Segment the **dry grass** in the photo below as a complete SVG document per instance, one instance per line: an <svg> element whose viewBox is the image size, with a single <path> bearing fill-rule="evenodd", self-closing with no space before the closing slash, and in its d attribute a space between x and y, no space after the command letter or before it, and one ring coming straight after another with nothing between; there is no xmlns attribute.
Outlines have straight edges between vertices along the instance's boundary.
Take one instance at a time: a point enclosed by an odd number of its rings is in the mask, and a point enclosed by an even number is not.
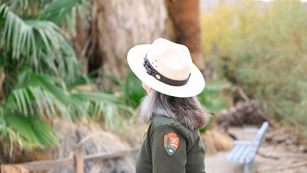
<svg viewBox="0 0 307 173"><path fill-rule="evenodd" d="M53 158L62 158L71 157L76 146L81 146L84 155L88 155L93 154L100 152L113 152L117 151L130 149L131 147L128 143L123 140L116 135L110 132L104 131L101 126L97 123L92 121L87 120L83 120L79 123L68 123L61 121L57 121L54 125L56 129L62 129L59 135L59 139L60 143L59 147L52 149ZM102 172L106 173L113 172L124 172L131 173L135 172L135 160L133 156L127 156L120 159L107 160L98 162L87 162L85 165L85 172ZM73 172L72 166L65 169L55 169L48 172L53 173L68 173Z"/></svg>
<svg viewBox="0 0 307 173"><path fill-rule="evenodd" d="M148 125L137 122L139 121L135 118L137 117L132 117L129 121L125 122L122 130L120 131L118 135L125 141L129 143L131 146L136 147L140 146L142 143L145 132L146 129Z"/></svg>
<svg viewBox="0 0 307 173"><path fill-rule="evenodd" d="M203 133L202 137L203 141L205 145L206 151L207 154L211 154L215 153L219 151L230 151L233 146L233 141L231 137L227 134L221 130L220 130L216 128L208 130L204 135Z"/></svg>

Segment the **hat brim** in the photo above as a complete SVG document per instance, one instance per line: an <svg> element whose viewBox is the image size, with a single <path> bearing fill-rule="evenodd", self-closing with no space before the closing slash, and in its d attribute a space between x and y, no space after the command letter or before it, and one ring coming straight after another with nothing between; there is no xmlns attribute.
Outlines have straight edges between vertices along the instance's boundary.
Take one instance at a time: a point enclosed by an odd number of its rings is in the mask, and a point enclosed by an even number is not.
<svg viewBox="0 0 307 173"><path fill-rule="evenodd" d="M202 92L205 86L205 80L202 74L198 68L193 64L190 77L188 81L185 85L181 86L173 86L169 85L157 80L157 79L147 73L145 67L143 66L144 58L150 48L151 44L144 44L142 45L138 45L130 49L127 55L127 58L128 64L134 73L140 80L153 89L164 94L176 97L190 97L195 96Z"/></svg>

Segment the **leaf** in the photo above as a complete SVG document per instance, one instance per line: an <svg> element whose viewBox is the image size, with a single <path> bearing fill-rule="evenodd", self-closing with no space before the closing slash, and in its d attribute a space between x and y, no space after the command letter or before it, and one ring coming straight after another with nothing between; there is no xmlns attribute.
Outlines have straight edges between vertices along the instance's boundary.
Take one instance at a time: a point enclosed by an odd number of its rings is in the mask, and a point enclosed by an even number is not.
<svg viewBox="0 0 307 173"><path fill-rule="evenodd" d="M20 142L21 141L32 143L31 145L33 146L37 145L40 147L47 147L51 145L56 143L56 137L54 132L52 128L43 121L37 116L26 116L19 114L8 114L4 117L7 122L7 126L8 126L15 131L19 139L20 138L21 138Z"/></svg>
<svg viewBox="0 0 307 173"><path fill-rule="evenodd" d="M131 70L128 73L128 75L124 83L123 88L124 98L126 98L126 101L127 103L135 108L139 105L142 99L146 94L145 90L142 87L142 85L140 81Z"/></svg>
<svg viewBox="0 0 307 173"><path fill-rule="evenodd" d="M2 29L0 28L1 35L2 51L9 55L4 59L9 64L15 64L19 67L29 67L34 69L38 72L43 72L49 74L61 76L67 79L67 83L73 83L81 73L81 69L76 59L75 52L71 44L64 36L64 32L56 25L50 21L30 20L31 19L24 20L11 11L7 5L3 4L0 7L0 21L4 24ZM16 72L16 66L14 68Z"/></svg>
<svg viewBox="0 0 307 173"><path fill-rule="evenodd" d="M59 25L60 24L65 21L70 20L70 21L75 20L75 13L77 9L78 8L79 8L83 5L85 5L90 2L89 1L83 0L52 0L51 2L44 6L44 7L40 14L43 18L53 22Z"/></svg>

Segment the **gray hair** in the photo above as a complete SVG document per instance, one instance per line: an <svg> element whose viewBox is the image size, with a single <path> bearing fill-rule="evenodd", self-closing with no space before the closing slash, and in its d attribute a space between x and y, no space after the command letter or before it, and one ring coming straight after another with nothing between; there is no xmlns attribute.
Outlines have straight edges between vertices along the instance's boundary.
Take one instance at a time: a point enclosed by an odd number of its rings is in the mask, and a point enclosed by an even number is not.
<svg viewBox="0 0 307 173"><path fill-rule="evenodd" d="M139 110L138 114L138 118L141 122L146 123L150 122L154 116L158 115L165 116L171 118L176 119L182 124L193 130L198 129L204 126L208 122L209 118L208 114L196 97L180 98L167 95L161 93L154 90L152 90L149 95L145 96L142 101Z"/></svg>

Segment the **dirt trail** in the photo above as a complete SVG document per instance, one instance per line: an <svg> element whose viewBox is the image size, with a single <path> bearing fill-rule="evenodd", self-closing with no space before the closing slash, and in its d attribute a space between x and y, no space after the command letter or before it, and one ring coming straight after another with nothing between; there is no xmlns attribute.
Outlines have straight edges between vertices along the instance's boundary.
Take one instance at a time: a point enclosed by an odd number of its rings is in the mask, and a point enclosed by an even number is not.
<svg viewBox="0 0 307 173"><path fill-rule="evenodd" d="M302 147L294 144L289 144L281 143L275 144L264 142L261 146L256 156L250 173L307 173L307 153L303 151ZM206 162L206 173L239 173L243 172L243 166L241 165L229 162L226 159L228 152L220 152L210 155L206 155L205 164ZM254 136L242 136L243 132L243 128L233 128L229 130L234 134L240 139L248 140L253 139ZM271 129L266 136L270 136L270 133L274 133Z"/></svg>

